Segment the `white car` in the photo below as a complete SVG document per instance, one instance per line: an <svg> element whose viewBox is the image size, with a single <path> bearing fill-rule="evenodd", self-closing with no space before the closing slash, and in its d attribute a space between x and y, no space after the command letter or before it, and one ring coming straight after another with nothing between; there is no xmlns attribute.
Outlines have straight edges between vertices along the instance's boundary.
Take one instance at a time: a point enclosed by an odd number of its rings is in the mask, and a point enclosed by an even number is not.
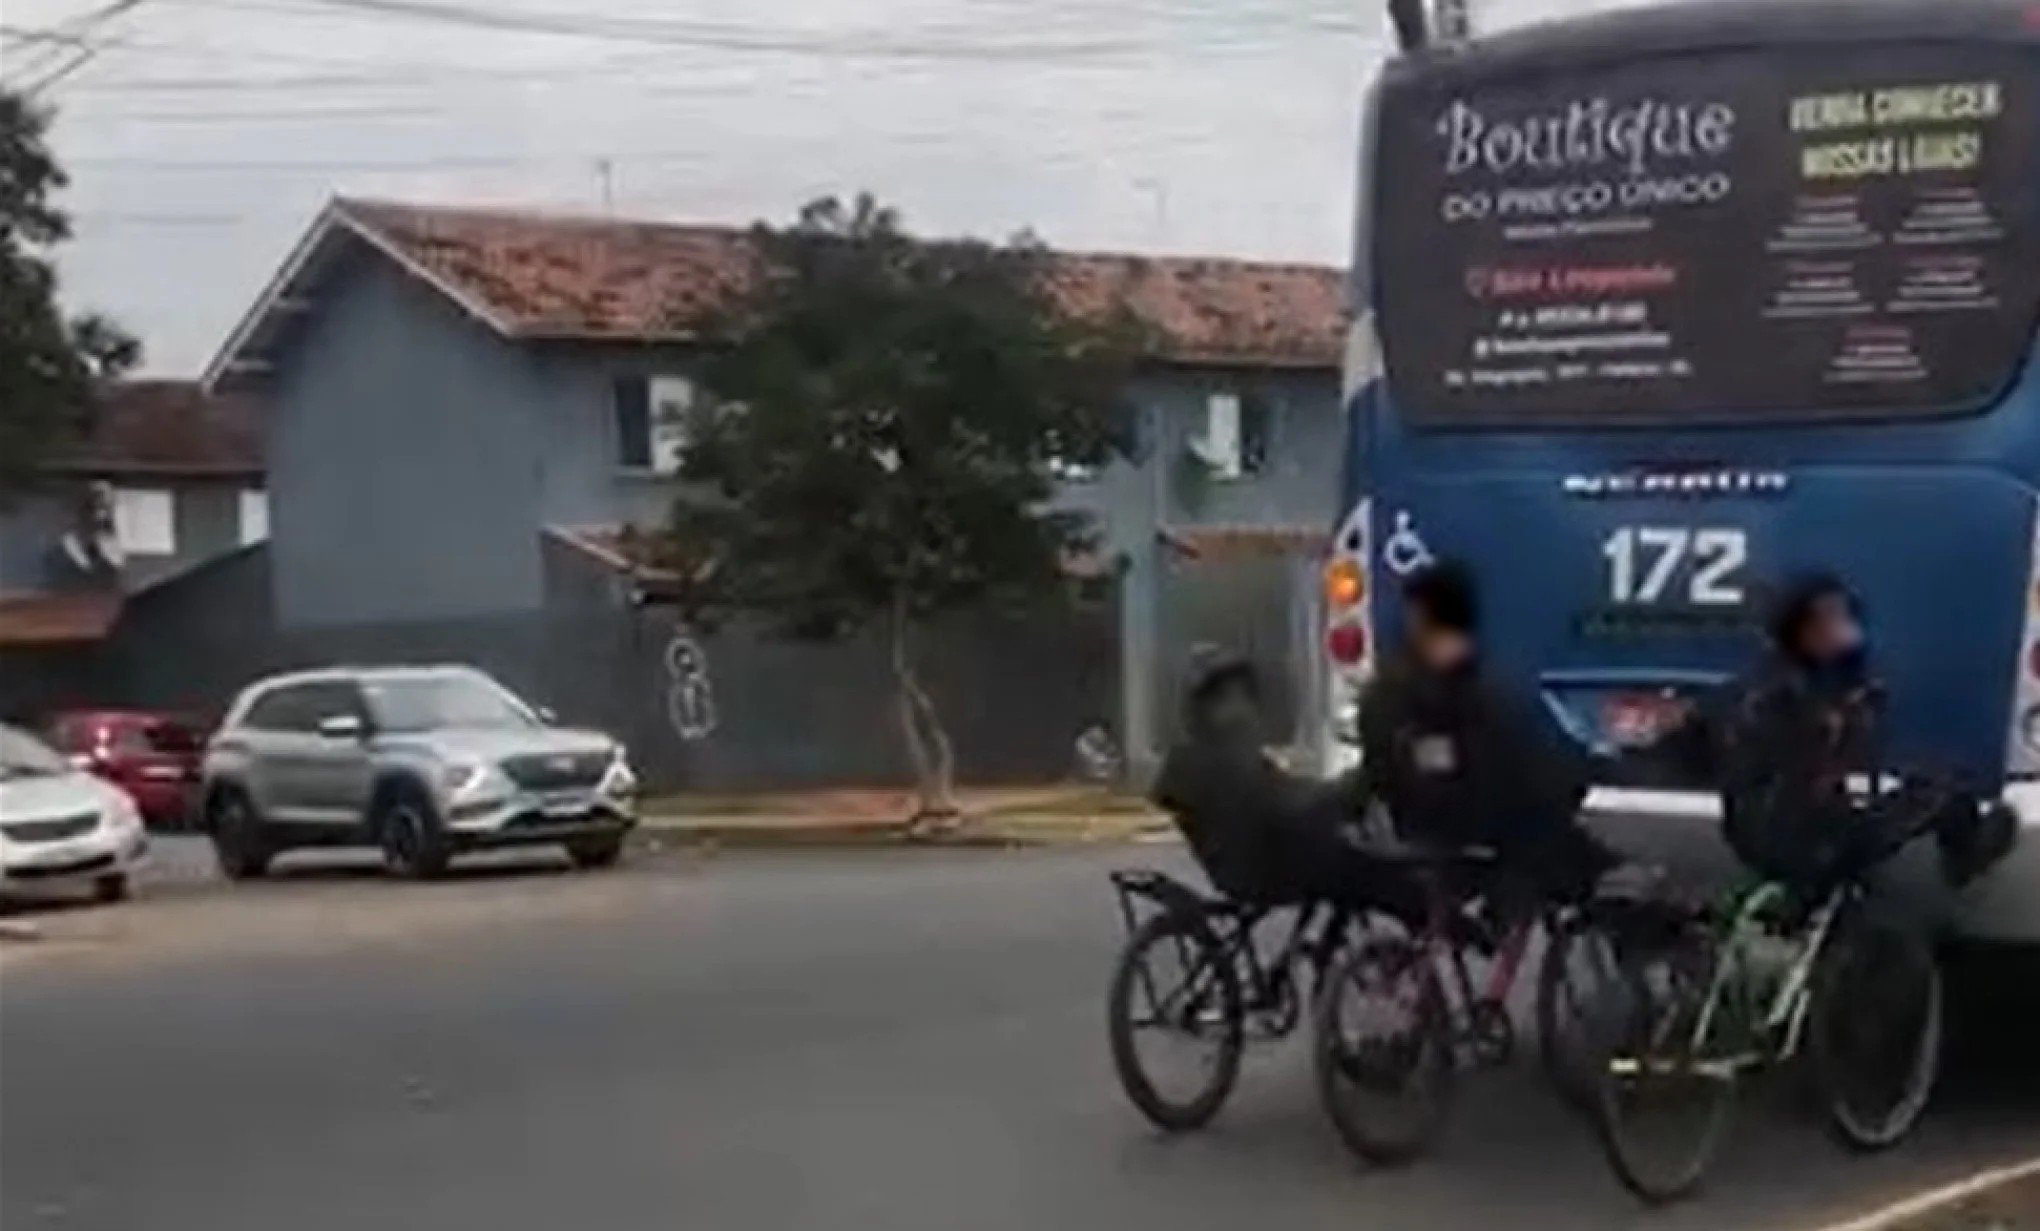
<svg viewBox="0 0 2040 1231"><path fill-rule="evenodd" d="M128 894L130 873L147 853L147 839L137 807L125 793L92 774L81 771L36 738L17 728L0 724L0 872L7 887L88 885L100 901L119 900Z"/></svg>

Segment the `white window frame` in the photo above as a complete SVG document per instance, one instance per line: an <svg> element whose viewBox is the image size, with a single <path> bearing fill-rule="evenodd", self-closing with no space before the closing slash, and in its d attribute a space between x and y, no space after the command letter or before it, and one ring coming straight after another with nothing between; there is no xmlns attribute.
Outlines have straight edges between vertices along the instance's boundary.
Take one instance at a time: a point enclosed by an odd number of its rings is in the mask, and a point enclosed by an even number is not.
<svg viewBox="0 0 2040 1231"><path fill-rule="evenodd" d="M169 489L117 487L113 490L112 513L115 539L125 556L167 556L176 554L176 494Z"/></svg>
<svg viewBox="0 0 2040 1231"><path fill-rule="evenodd" d="M1216 390L1206 394L1203 431L1190 440L1191 451L1208 467L1215 479L1236 480L1244 476L1243 423L1242 395L1232 390Z"/></svg>
<svg viewBox="0 0 2040 1231"><path fill-rule="evenodd" d="M650 461L650 472L663 477L675 476L681 469L688 444L689 418L696 404L697 388L693 380L685 375L661 374L648 377L646 429L649 434L646 453Z"/></svg>
<svg viewBox="0 0 2040 1231"><path fill-rule="evenodd" d="M244 547L265 541L270 536L270 514L268 497L265 488L244 488L239 491L237 501L238 543Z"/></svg>

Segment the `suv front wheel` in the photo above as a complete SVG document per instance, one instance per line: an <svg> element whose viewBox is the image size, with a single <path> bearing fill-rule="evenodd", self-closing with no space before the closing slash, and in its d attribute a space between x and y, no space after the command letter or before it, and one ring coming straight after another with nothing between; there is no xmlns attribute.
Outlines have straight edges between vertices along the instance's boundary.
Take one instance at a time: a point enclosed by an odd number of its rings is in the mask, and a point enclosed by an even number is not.
<svg viewBox="0 0 2040 1231"><path fill-rule="evenodd" d="M450 860L451 848L435 807L427 794L413 784L399 783L386 788L380 795L375 816L375 828L387 866L395 873L414 879L432 879L444 874Z"/></svg>
<svg viewBox="0 0 2040 1231"><path fill-rule="evenodd" d="M566 850L575 868L586 869L610 867L618 862L625 841L621 833L585 836L572 839L566 843Z"/></svg>
<svg viewBox="0 0 2040 1231"><path fill-rule="evenodd" d="M217 792L211 803L209 820L216 861L222 874L230 880L238 881L258 878L265 874L274 853L266 828L246 794L237 787L226 787Z"/></svg>

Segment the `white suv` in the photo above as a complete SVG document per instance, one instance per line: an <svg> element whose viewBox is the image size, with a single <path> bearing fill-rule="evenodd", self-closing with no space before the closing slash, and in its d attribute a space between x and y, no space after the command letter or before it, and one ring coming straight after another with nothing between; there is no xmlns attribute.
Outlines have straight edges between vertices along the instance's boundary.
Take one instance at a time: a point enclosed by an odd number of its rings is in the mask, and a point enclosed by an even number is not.
<svg viewBox="0 0 2040 1231"><path fill-rule="evenodd" d="M516 845L561 844L579 867L614 864L635 818L636 781L621 745L602 733L551 726L550 717L476 669L448 666L332 669L272 677L242 691L208 746L204 765L203 814L223 872L235 880L262 875L274 855L296 846L378 845L392 869L413 877L437 876L460 851Z"/></svg>

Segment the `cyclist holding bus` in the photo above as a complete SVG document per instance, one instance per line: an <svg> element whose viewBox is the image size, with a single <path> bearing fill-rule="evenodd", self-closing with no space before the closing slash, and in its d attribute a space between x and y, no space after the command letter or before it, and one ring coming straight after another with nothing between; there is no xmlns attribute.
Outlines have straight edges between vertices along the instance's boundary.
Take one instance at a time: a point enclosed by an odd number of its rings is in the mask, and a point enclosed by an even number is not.
<svg viewBox="0 0 2040 1231"><path fill-rule="evenodd" d="M1454 561L1438 561L1418 567L1403 587L1404 644L1364 695L1358 727L1368 791L1385 806L1402 838L1443 847L1493 847L1516 897L1582 893L1617 859L1576 822L1587 778L1584 762L1542 711L1504 685L1483 667L1478 642L1480 607L1478 588L1470 572Z"/></svg>
<svg viewBox="0 0 2040 1231"><path fill-rule="evenodd" d="M1929 777L1894 780L1878 757L1880 692L1872 674L1860 603L1838 576L1805 575L1784 588L1770 624L1770 652L1734 689L1724 717L1721 787L1725 839L1754 876L1707 913L1627 954L1625 1023L1611 1049L1601 1089L1602 1124L1611 1162L1625 1183L1650 1201L1681 1197L1699 1182L1713 1157L1740 1074L1790 1061L1805 1045L1836 1136L1858 1150L1887 1147L1910 1133L1935 1086L1942 1026L1940 977L1926 920L1909 917L1873 886L1882 867L1915 839L1935 837L1947 883L1965 884L2001 858L2014 839L2013 817L1953 782Z"/></svg>

